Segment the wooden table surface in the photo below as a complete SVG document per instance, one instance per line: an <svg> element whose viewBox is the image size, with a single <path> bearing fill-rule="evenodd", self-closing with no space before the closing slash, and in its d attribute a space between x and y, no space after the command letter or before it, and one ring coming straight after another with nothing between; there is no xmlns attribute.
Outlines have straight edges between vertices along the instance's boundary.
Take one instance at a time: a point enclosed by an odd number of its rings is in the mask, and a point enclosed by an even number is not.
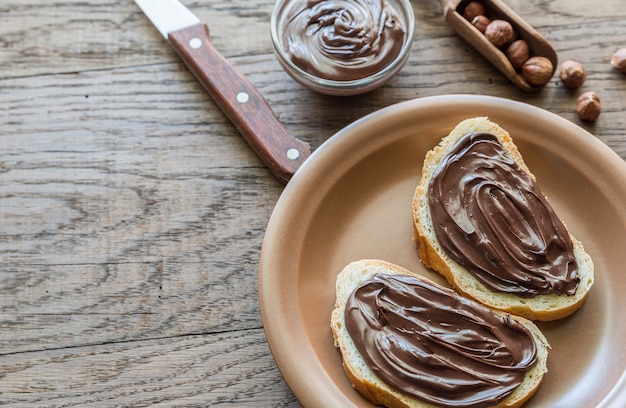
<svg viewBox="0 0 626 408"><path fill-rule="evenodd" d="M283 187L271 175L136 5L131 0L2 0L0 12L0 401L18 406L300 406L277 369L265 339L258 301L258 261L266 225ZM374 110L402 101L434 95L464 93L500 96L542 107L581 126L626 159L626 77L608 65L613 52L626 45L626 7L623 0L604 0L601 6L590 0L507 0L508 4L552 42L561 60L576 59L585 65L589 77L581 90L567 91L556 75L541 93L527 94L517 89L444 23L438 0L412 0L418 26L411 57L403 70L385 87L366 95L342 98L317 95L294 82L280 67L273 53L269 35L272 0L193 0L186 4L210 26L214 46L261 90L288 131L317 148L337 131ZM590 89L599 93L604 111L594 124L579 121L575 109L577 95Z"/></svg>

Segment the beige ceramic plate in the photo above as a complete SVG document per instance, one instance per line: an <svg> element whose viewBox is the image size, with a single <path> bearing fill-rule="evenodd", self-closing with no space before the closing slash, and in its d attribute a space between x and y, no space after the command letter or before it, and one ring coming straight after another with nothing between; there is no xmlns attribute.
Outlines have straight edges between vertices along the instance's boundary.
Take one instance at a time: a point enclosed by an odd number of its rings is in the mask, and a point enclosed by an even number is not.
<svg viewBox="0 0 626 408"><path fill-rule="evenodd" d="M441 278L421 264L412 242L411 203L425 154L463 118L485 115L509 131L543 190L574 236L581 240L596 264L596 282L582 308L574 315L560 321L539 324L552 346L548 361L549 371L536 395L527 403L526 407L626 407L626 188L626 163L592 135L558 116L531 106L498 98L454 95L419 99L395 105L372 114L344 129L330 139L311 156L288 185L276 206L268 226L261 256L259 279L260 302L264 325L272 353L286 381L302 404L311 407L370 406L351 387L343 372L340 355L333 345L329 322L335 299L334 286L336 274L350 261L365 258L377 258L393 262L443 283Z"/></svg>

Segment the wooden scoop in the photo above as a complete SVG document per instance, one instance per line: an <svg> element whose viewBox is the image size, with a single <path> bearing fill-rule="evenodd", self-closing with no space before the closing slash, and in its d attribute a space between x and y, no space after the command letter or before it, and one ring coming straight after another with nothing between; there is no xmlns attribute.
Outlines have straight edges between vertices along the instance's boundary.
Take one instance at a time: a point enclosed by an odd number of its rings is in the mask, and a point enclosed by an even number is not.
<svg viewBox="0 0 626 408"><path fill-rule="evenodd" d="M493 45L485 36L468 21L464 17L462 13L465 7L471 0L440 0L444 13L444 17L447 23L454 28L457 33L467 41L519 88L527 92L535 92L541 90L545 85L538 86L528 83L521 74L515 70L502 50ZM531 56L542 56L550 60L553 66L552 75L556 69L558 61L556 53L548 41L531 26L500 0L477 0L485 6L486 14L491 20L500 19L508 21L519 33L519 38L525 40L528 44Z"/></svg>

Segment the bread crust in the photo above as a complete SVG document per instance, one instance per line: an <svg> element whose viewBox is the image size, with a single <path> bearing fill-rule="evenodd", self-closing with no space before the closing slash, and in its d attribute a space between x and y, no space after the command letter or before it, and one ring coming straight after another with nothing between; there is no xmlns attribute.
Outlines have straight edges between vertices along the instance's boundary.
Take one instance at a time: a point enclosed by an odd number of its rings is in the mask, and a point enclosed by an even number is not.
<svg viewBox="0 0 626 408"><path fill-rule="evenodd" d="M376 377L360 356L345 326L344 311L348 297L356 287L378 273L392 275L407 275L412 276L432 284L430 280L392 263L374 259L365 259L349 263L337 277L336 286L336 304L331 316L331 328L335 345L341 353L344 371L353 387L367 399L373 403L386 406L390 408L437 408L436 406L400 392ZM534 367L526 373L524 382L518 386L514 392L494 408L510 408L519 407L532 397L540 385L547 370L547 360L550 347L546 338L533 322L525 318L494 310L496 314L508 315L522 324L531 332L537 347L537 361Z"/></svg>
<svg viewBox="0 0 626 408"><path fill-rule="evenodd" d="M574 255L578 264L578 274L580 282L575 294L570 296L556 294L540 295L530 298L522 298L514 294L491 291L468 271L449 257L439 243L435 235L428 199L428 185L437 167L457 141L468 133L475 132L484 132L492 134L497 137L506 155L515 160L519 167L534 179L536 179L527 166L508 132L483 116L462 121L433 149L427 153L422 170L422 175L413 198L412 207L414 234L413 238L419 255L424 265L440 273L462 295L482 303L490 307L521 316L533 320L547 321L559 319L572 314L582 306L594 281L594 266L590 256L585 252L583 245L570 234L574 249Z"/></svg>

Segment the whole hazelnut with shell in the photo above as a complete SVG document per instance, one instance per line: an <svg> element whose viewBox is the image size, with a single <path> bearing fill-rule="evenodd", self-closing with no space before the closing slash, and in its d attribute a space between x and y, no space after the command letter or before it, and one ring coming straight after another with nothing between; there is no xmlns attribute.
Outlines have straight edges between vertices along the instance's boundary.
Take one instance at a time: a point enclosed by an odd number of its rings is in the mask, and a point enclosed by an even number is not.
<svg viewBox="0 0 626 408"><path fill-rule="evenodd" d="M589 121L593 122L599 117L601 110L601 105L599 97L595 92L591 91L584 93L580 95L577 101L577 113L581 120Z"/></svg>
<svg viewBox="0 0 626 408"><path fill-rule="evenodd" d="M491 20L487 17L483 15L477 15L471 22L471 24L475 27L482 33L484 34L488 25L490 24Z"/></svg>
<svg viewBox="0 0 626 408"><path fill-rule="evenodd" d="M524 63L521 69L523 78L532 85L539 86L543 86L549 81L552 76L553 70L553 66L550 60L547 58L539 56L533 56Z"/></svg>
<svg viewBox="0 0 626 408"><path fill-rule="evenodd" d="M626 73L626 48L621 48L615 52L611 60L611 65L622 72Z"/></svg>
<svg viewBox="0 0 626 408"><path fill-rule="evenodd" d="M467 20L471 22L475 17L481 15L485 15L486 10L483 4L477 1L473 1L468 3L463 10L463 15Z"/></svg>
<svg viewBox="0 0 626 408"><path fill-rule="evenodd" d="M583 65L580 62L572 60L567 60L562 64L560 74L560 78L563 84L568 88L573 89L578 88L583 85L586 79L586 72Z"/></svg>
<svg viewBox="0 0 626 408"><path fill-rule="evenodd" d="M529 47L526 41L522 39L520 39L511 43L507 48L505 52L506 55L513 67L517 70L521 68L525 62L529 59L530 55Z"/></svg>
<svg viewBox="0 0 626 408"><path fill-rule="evenodd" d="M515 34L514 28L512 26L509 22L504 20L497 19L491 21L487 27L484 34L489 41L497 47L501 47L509 43L514 38Z"/></svg>

